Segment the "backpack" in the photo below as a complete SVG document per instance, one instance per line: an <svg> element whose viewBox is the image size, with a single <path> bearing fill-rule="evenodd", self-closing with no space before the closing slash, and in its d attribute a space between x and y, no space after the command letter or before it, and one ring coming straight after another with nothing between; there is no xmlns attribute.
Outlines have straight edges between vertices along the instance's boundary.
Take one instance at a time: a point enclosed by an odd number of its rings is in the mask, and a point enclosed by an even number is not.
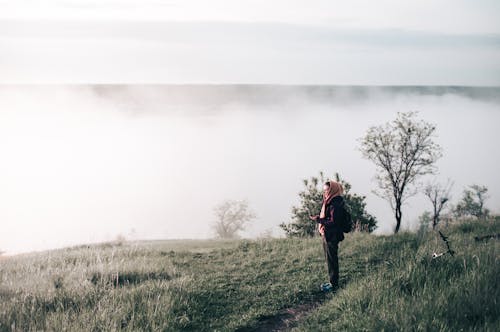
<svg viewBox="0 0 500 332"><path fill-rule="evenodd" d="M350 207L346 205L344 205L345 214L344 219L342 226L342 229L344 233L347 233L352 231L354 227L353 228L353 224L352 217L350 211Z"/></svg>
<svg viewBox="0 0 500 332"><path fill-rule="evenodd" d="M344 200L342 200L341 205L340 203L337 207L337 213L336 215L338 219L342 232L345 233L351 232L353 229L353 224L349 206L348 206Z"/></svg>

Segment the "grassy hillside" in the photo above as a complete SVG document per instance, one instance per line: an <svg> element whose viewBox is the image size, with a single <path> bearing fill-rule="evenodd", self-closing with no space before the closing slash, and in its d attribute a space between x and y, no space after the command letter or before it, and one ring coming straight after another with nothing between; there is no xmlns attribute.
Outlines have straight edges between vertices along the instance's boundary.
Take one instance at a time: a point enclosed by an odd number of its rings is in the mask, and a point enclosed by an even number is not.
<svg viewBox="0 0 500 332"><path fill-rule="evenodd" d="M437 234L431 233L420 239L414 235L408 235L408 242L413 244L398 252L381 257L385 262L374 272L338 293L334 300L330 301L309 316L297 329L298 331L381 330L436 331L500 331L500 290L499 285L500 265L500 255L498 238L476 242L475 236L500 233L499 220L486 223L472 222L462 224L443 230L455 252L455 256L445 255L433 260L429 257L432 252L442 253L446 251L444 243Z"/></svg>
<svg viewBox="0 0 500 332"><path fill-rule="evenodd" d="M155 330L241 331L264 330L277 326L288 308L301 318L293 324L298 331L337 330L500 330L499 249L498 239L475 241L474 236L500 233L500 220L462 223L443 230L456 253L454 257L447 255L431 260L432 253L445 251L444 243L433 232L422 237L409 233L392 236L374 236L366 234L349 234L340 246L341 288L336 294L322 294L318 287L327 277L320 239L279 239L255 241L195 241L185 242L163 241L85 246L9 258L0 261L0 331L21 330L101 331L118 330ZM298 315L305 310L310 310L308 315Z"/></svg>

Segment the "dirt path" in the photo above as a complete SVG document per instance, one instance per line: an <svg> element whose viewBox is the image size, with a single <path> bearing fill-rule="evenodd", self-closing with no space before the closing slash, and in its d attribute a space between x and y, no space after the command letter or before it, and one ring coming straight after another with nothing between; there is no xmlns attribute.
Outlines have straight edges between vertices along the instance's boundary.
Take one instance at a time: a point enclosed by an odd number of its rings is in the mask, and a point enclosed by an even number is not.
<svg viewBox="0 0 500 332"><path fill-rule="evenodd" d="M305 318L310 313L322 304L327 298L322 292L316 296L314 300L308 303L299 305L295 307L283 309L275 315L265 316L261 316L258 323L250 327L245 327L235 330L238 332L267 332L288 331L295 326L297 322Z"/></svg>

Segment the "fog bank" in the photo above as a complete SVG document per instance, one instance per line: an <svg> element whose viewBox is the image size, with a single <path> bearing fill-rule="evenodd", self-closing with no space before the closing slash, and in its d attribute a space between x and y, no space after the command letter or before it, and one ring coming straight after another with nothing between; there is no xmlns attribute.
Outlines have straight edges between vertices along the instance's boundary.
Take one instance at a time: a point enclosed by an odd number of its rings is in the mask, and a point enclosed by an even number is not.
<svg viewBox="0 0 500 332"><path fill-rule="evenodd" d="M437 124L436 140L443 148L443 157L438 162L439 173L436 178L444 183L448 177L454 181L453 203L459 199L464 186L475 183L488 186L491 196L486 205L495 212L499 212L500 182L496 170L500 157L495 145L499 137L496 127L500 121L500 88L436 87L365 87L245 85L78 85L14 86L0 86L0 226L0 249L12 253L83 243L113 240L119 233L130 239L177 238L205 238L213 236L210 225L213 220L212 207L225 199L247 199L258 216L243 236L254 237L270 229L276 237L282 234L277 224L290 221L290 208L298 202L298 192L303 188L302 179L317 175L320 169L330 175L338 171L351 185L354 192L367 196L367 208L379 221L378 233L390 232L394 223L388 203L373 195L375 167L361 156L358 140L368 128L394 119L397 112L418 111L421 119ZM422 196L411 198L403 211L403 229L413 224L421 213L432 207Z"/></svg>

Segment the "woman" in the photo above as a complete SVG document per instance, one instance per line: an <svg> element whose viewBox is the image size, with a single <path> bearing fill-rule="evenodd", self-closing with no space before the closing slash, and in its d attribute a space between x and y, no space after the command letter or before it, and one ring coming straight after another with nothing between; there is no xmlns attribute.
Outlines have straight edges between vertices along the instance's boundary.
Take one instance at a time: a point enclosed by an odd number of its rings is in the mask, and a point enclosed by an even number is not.
<svg viewBox="0 0 500 332"><path fill-rule="evenodd" d="M345 203L342 196L343 192L343 188L340 183L333 181L327 181L323 187L323 202L320 214L315 216L310 216L310 219L316 221L318 224L318 230L322 237L322 241L328 268L329 279L332 287L334 289L338 288L339 273L338 254L338 243L344 239L343 231L340 224L335 222L335 216L340 220L341 216L338 214L345 210L338 207ZM337 207L337 215L334 214Z"/></svg>

